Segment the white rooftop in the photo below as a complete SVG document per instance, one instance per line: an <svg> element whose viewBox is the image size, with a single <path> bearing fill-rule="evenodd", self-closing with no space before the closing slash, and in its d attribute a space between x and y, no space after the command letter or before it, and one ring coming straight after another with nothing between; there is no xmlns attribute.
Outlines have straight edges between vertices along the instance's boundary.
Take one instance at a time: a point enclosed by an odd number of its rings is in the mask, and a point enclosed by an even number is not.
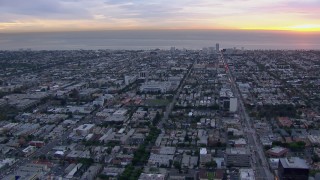
<svg viewBox="0 0 320 180"><path fill-rule="evenodd" d="M207 149L205 148L201 148L200 150L200 154L207 154Z"/></svg>

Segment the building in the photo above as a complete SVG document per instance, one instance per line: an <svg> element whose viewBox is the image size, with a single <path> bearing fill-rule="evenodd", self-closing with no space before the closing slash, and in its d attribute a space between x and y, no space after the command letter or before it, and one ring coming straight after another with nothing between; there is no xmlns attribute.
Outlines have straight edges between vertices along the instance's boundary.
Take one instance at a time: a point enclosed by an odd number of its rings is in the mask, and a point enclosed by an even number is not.
<svg viewBox="0 0 320 180"><path fill-rule="evenodd" d="M85 124L81 125L72 131L79 135L85 136L92 132L92 131L95 126L95 124Z"/></svg>
<svg viewBox="0 0 320 180"><path fill-rule="evenodd" d="M254 172L253 169L240 169L239 172L240 176L240 180L255 180Z"/></svg>
<svg viewBox="0 0 320 180"><path fill-rule="evenodd" d="M139 79L143 79L147 81L149 74L149 72L147 71L143 71L139 72Z"/></svg>
<svg viewBox="0 0 320 180"><path fill-rule="evenodd" d="M46 179L45 176L50 170L47 164L36 164L30 163L19 167L15 172L7 176L2 178L2 180L6 180L21 179L26 179L30 180L39 179Z"/></svg>
<svg viewBox="0 0 320 180"><path fill-rule="evenodd" d="M277 158L269 158L268 163L269 161L270 168L273 170L277 170L279 165L279 159Z"/></svg>
<svg viewBox="0 0 320 180"><path fill-rule="evenodd" d="M216 43L216 51L218 52L220 50L219 47L219 43Z"/></svg>
<svg viewBox="0 0 320 180"><path fill-rule="evenodd" d="M159 154L172 155L174 155L176 151L176 147L170 147L166 146L168 147L162 146L161 145L159 152Z"/></svg>
<svg viewBox="0 0 320 180"><path fill-rule="evenodd" d="M250 167L250 154L246 148L240 147L236 147L238 148L228 148L226 151L226 160L227 166L232 167Z"/></svg>
<svg viewBox="0 0 320 180"><path fill-rule="evenodd" d="M234 140L234 147L246 147L247 145L247 143L245 139L244 138L241 138Z"/></svg>
<svg viewBox="0 0 320 180"><path fill-rule="evenodd" d="M34 146L38 148L40 148L44 146L45 144L45 142L43 141L31 141L30 140L29 145Z"/></svg>
<svg viewBox="0 0 320 180"><path fill-rule="evenodd" d="M167 176L166 178L166 175L162 174L152 174L142 173L139 178L139 180L166 180Z"/></svg>
<svg viewBox="0 0 320 180"><path fill-rule="evenodd" d="M113 112L111 116L109 116L104 120L107 122L119 123L123 123L123 122L127 121L128 118L127 115L128 110L124 109L118 109L117 111Z"/></svg>
<svg viewBox="0 0 320 180"><path fill-rule="evenodd" d="M29 146L21 151L24 153L25 157L27 157L31 155L36 151L36 147L34 146Z"/></svg>
<svg viewBox="0 0 320 180"><path fill-rule="evenodd" d="M70 179L74 178L74 176L82 166L84 164L79 163L78 164L72 167L68 173L67 171L67 175L65 177L66 179Z"/></svg>
<svg viewBox="0 0 320 180"><path fill-rule="evenodd" d="M83 174L80 180L94 180L97 176L100 171L101 171L102 167L102 165L100 164L97 164L90 166L87 171Z"/></svg>
<svg viewBox="0 0 320 180"><path fill-rule="evenodd" d="M238 108L238 103L237 98L232 97L232 99L231 97L229 103L230 103L229 107L229 111L232 112L236 112Z"/></svg>
<svg viewBox="0 0 320 180"><path fill-rule="evenodd" d="M170 163L173 159L174 155L170 155L156 154L151 154L149 159L148 162L149 165L158 166L156 167L162 166L169 167Z"/></svg>
<svg viewBox="0 0 320 180"><path fill-rule="evenodd" d="M111 176L115 177L113 176L117 176L121 174L122 174L125 169L126 168L111 167L105 167L102 172L102 174L106 175L107 176Z"/></svg>
<svg viewBox="0 0 320 180"><path fill-rule="evenodd" d="M233 93L231 89L225 88L221 88L219 95L220 93L219 103L221 108L226 111L235 112L237 111L238 105L237 98L235 98Z"/></svg>
<svg viewBox="0 0 320 180"><path fill-rule="evenodd" d="M0 161L0 170L3 168L9 167L13 165L13 164L17 162L18 161L14 158L7 158Z"/></svg>
<svg viewBox="0 0 320 180"><path fill-rule="evenodd" d="M298 157L292 157L288 158L280 158L279 162L278 171L278 175L280 180L308 180L309 174L309 167L306 163L306 161Z"/></svg>
<svg viewBox="0 0 320 180"><path fill-rule="evenodd" d="M198 156L193 156L185 154L184 153L182 159L181 163L183 168L189 168L191 169L197 166L198 162Z"/></svg>
<svg viewBox="0 0 320 180"><path fill-rule="evenodd" d="M137 79L136 76L124 76L124 81L126 86L130 84L131 83L132 83Z"/></svg>
<svg viewBox="0 0 320 180"><path fill-rule="evenodd" d="M140 133L136 133L129 138L129 144L132 145L138 145L143 144L143 141L144 143L146 137L145 136L145 135Z"/></svg>
<svg viewBox="0 0 320 180"><path fill-rule="evenodd" d="M291 127L293 124L293 122L291 121L292 120L287 117L278 117L278 120L281 127Z"/></svg>
<svg viewBox="0 0 320 180"><path fill-rule="evenodd" d="M156 93L164 93L170 90L171 84L170 82L163 82L149 81L151 82L147 82L141 85L140 90L141 92L145 92L149 93L147 92Z"/></svg>
<svg viewBox="0 0 320 180"><path fill-rule="evenodd" d="M288 151L288 150L287 148L279 147L274 147L270 149L266 152L270 157L282 157L286 155Z"/></svg>
<svg viewBox="0 0 320 180"><path fill-rule="evenodd" d="M206 167L206 164L211 162L212 160L212 155L210 154L200 154L199 158L200 156L199 162L199 166L203 168Z"/></svg>

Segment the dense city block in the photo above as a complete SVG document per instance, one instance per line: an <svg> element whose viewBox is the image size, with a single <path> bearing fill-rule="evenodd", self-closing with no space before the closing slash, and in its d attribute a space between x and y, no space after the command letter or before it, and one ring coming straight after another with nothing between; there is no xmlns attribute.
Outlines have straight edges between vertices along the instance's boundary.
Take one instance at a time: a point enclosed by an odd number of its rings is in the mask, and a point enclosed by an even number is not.
<svg viewBox="0 0 320 180"><path fill-rule="evenodd" d="M219 49L218 43L216 47L204 48L200 50L177 49L173 47L169 50L87 50L65 51L0 51L0 179L61 179L102 180L106 179L133 180L207 180L223 179L227 180L292 179L303 180L320 177L320 75L320 51L260 50Z"/></svg>

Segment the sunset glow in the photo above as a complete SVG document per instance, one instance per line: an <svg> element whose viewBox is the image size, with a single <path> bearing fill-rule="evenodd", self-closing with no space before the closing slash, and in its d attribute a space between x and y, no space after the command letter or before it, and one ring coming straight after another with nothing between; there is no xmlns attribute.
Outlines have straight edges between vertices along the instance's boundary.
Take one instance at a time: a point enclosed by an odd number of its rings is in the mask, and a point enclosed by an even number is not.
<svg viewBox="0 0 320 180"><path fill-rule="evenodd" d="M0 3L0 32L69 31L101 30L152 29L230 29L275 30L281 30L311 32L320 31L320 1L316 0L307 0L303 1L291 0L277 0L277 2L266 0L234 0L230 1L206 0L193 1L189 0L178 0L174 1L164 0L160 1L152 0L133 0L129 1L123 0L93 0L89 1L83 0L32 0L28 1L20 0L2 0Z"/></svg>
<svg viewBox="0 0 320 180"><path fill-rule="evenodd" d="M300 25L289 27L289 29L299 31L319 31L320 33L320 23L319 25L313 24L307 24L303 25Z"/></svg>

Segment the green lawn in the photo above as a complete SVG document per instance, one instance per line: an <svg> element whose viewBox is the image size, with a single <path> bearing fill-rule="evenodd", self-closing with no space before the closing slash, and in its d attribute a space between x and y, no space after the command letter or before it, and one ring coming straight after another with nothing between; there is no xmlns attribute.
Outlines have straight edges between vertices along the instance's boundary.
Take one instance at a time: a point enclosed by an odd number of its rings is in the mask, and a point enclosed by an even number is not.
<svg viewBox="0 0 320 180"><path fill-rule="evenodd" d="M210 172L208 172L208 178L209 180L213 180L214 178L214 173Z"/></svg>

